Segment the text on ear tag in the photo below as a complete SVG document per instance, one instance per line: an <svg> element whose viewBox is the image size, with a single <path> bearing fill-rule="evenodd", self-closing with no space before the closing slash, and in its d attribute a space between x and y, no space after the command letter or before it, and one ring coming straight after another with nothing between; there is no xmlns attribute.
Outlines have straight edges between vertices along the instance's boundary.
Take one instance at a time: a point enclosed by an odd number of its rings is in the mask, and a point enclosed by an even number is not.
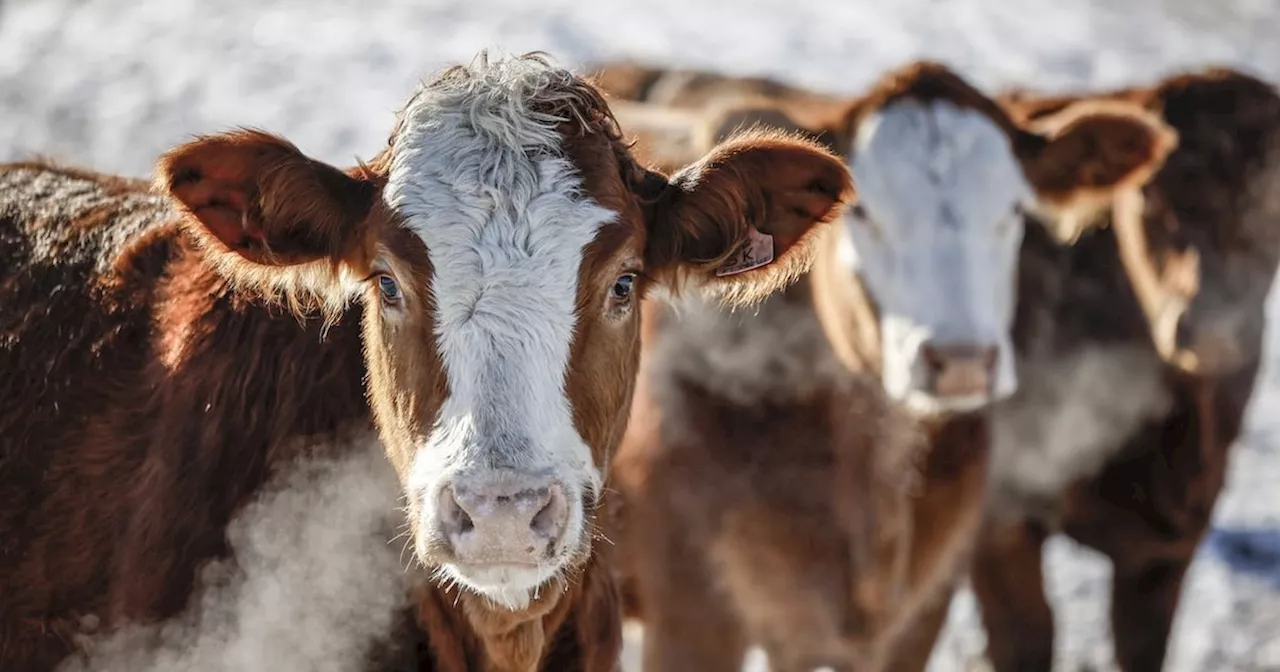
<svg viewBox="0 0 1280 672"><path fill-rule="evenodd" d="M740 250L728 259L715 272L716 277L723 277L737 274L764 266L774 261L774 241L773 236L760 232L753 228L749 232L747 241L741 246Z"/></svg>

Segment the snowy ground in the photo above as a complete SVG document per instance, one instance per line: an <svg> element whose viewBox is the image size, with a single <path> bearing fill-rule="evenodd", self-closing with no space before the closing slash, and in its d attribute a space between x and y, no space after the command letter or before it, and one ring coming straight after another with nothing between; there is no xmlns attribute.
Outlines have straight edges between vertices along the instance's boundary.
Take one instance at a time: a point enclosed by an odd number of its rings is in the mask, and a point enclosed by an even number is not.
<svg viewBox="0 0 1280 672"><path fill-rule="evenodd" d="M1046 87L1110 86L1146 80L1182 67L1216 63L1241 67L1280 82L1280 3L1273 0L1019 0L828 0L538 0L500 0L344 2L333 0L162 0L146 1L0 0L0 160L41 153L107 170L145 174L154 155L191 134L248 124L283 133L318 158L341 163L372 156L384 143L395 110L420 76L450 62L468 59L483 46L512 51L543 49L570 65L623 55L743 73L766 73L825 90L854 92L883 69L923 55L948 60L981 85L1034 84ZM1254 414L1254 432L1235 457L1229 491L1218 507L1218 527L1193 570L1176 629L1169 669L1181 672L1280 669L1280 448L1275 374L1268 370ZM1056 540L1047 560L1052 596L1058 610L1061 669L1108 669L1110 656L1105 611L1108 568L1095 555ZM981 660L982 635L967 593L954 604L952 620L930 668L936 672L970 669Z"/></svg>

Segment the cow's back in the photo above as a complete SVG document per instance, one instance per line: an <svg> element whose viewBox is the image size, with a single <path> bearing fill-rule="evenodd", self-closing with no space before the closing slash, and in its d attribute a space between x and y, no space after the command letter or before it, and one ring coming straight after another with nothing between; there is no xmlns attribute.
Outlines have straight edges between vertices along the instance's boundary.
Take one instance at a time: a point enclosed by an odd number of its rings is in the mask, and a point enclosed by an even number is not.
<svg viewBox="0 0 1280 672"><path fill-rule="evenodd" d="M263 296L232 288L181 230L174 212L141 182L26 164L0 168L0 370L7 374L0 386L0 668L48 669L69 652L87 614L101 627L174 615L188 602L198 565L227 551L224 526L278 467L307 454L344 448L351 432L364 436L372 431L362 380L358 318L353 309L327 330L319 319L301 320Z"/></svg>
<svg viewBox="0 0 1280 672"><path fill-rule="evenodd" d="M42 458L49 456L35 447L61 444L60 438L82 431L83 423L107 399L110 386L122 386L147 345L150 315L147 310L150 295L170 253L174 235L163 227L167 212L163 200L149 193L144 183L97 176L35 164L19 164L0 168L0 370L6 374L0 385L0 479L7 484L19 469L36 474ZM0 516L21 512L25 507L4 507Z"/></svg>
<svg viewBox="0 0 1280 672"><path fill-rule="evenodd" d="M4 456L24 444L41 442L81 420L98 384L105 384L129 358L125 351L145 343L148 295L168 258L172 235L160 230L168 213L163 200L147 191L145 183L99 176L34 164L22 164L0 167L0 369L8 375L0 389L0 440ZM116 264L128 246L137 248L125 266Z"/></svg>
<svg viewBox="0 0 1280 672"><path fill-rule="evenodd" d="M78 501L72 493L86 488L86 480L62 477L76 444L83 443L87 425L121 395L130 395L148 348L150 328L149 297L169 255L174 233L164 228L166 210L163 201L147 192L146 184L32 164L0 166L0 372L0 516L0 614L5 617L0 629L12 628L14 614L44 613L56 601L76 598L61 590L42 590L35 585L87 586L102 580L107 558L75 563L75 552L89 552L109 542L114 529L108 507L50 507L50 503ZM0 632L9 656L30 660L31 647L62 646L49 641L31 641L16 632ZM29 570L31 557L65 556L65 566L49 566L36 577ZM127 472L129 464L83 464L88 473ZM82 567L81 576L58 576L65 567ZM97 538L97 542L67 534L73 528ZM53 521L54 516L65 516L71 525ZM75 545L59 550L56 545L65 540ZM67 635L50 631L50 639Z"/></svg>
<svg viewBox="0 0 1280 672"><path fill-rule="evenodd" d="M146 342L148 329L147 296L168 255L168 240L154 233L165 219L163 201L148 193L143 183L102 177L35 164L19 164L0 168L0 370L7 374L0 386L0 478L7 484L19 469L35 474L45 452L33 447L60 444L59 437L76 433L101 399L102 386L121 383L122 371ZM150 244L154 249L141 251L130 267L119 268L115 265L125 247ZM0 507L0 516L19 513L26 507Z"/></svg>

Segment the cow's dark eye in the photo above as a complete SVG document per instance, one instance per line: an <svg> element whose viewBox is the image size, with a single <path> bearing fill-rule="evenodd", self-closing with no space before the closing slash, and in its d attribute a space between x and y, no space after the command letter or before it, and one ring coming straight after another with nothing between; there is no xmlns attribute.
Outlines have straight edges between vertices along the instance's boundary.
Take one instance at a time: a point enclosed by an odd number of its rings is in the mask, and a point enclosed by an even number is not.
<svg viewBox="0 0 1280 672"><path fill-rule="evenodd" d="M395 303L401 300L401 291L395 279L385 274L378 277L378 285L383 300L389 303Z"/></svg>
<svg viewBox="0 0 1280 672"><path fill-rule="evenodd" d="M611 298L617 301L624 301L630 298L632 294L634 286L635 275L629 273L618 277L611 289Z"/></svg>

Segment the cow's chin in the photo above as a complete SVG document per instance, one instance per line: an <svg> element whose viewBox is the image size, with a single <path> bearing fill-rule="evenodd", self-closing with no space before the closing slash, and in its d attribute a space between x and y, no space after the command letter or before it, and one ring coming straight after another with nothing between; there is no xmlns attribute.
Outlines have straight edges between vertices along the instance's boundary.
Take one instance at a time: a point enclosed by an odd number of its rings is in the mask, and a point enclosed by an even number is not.
<svg viewBox="0 0 1280 672"><path fill-rule="evenodd" d="M566 571L562 563L530 564L502 563L479 565L462 565L450 563L441 566L444 582L451 582L486 598L499 607L512 611L523 611L545 591L563 591L563 583L557 579Z"/></svg>

